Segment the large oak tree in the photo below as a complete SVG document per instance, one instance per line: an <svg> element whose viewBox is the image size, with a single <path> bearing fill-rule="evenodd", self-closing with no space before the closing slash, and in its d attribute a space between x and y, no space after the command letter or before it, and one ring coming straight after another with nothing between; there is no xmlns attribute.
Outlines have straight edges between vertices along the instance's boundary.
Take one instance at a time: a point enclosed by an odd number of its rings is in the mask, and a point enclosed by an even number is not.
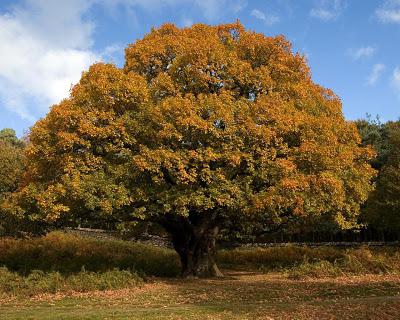
<svg viewBox="0 0 400 320"><path fill-rule="evenodd" d="M360 146L360 139L354 124L346 122L342 114L340 99L331 91L313 83L309 69L303 56L292 53L290 45L283 36L271 37L245 30L239 23L225 25L209 26L200 24L181 29L169 24L156 29L126 49L126 62L123 68L101 63L93 65L72 90L69 98L54 106L46 117L35 124L31 131L27 155L29 164L24 186L9 204L14 213L63 224L94 218L117 222L147 220L159 223L170 233L175 248L180 257L184 276L218 275L219 271L214 261L216 236L227 222L240 221L247 217L275 223L293 216L303 218L325 214L332 217L345 229L355 224L360 205L367 197L373 172L368 163L372 151Z"/></svg>

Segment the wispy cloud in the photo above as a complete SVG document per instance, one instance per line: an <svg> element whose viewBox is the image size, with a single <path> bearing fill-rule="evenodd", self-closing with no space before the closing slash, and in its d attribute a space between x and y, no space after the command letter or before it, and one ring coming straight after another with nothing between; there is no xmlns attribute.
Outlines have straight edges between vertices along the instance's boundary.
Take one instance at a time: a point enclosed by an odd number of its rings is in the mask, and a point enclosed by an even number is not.
<svg viewBox="0 0 400 320"><path fill-rule="evenodd" d="M304 55L304 57L308 60L309 60L311 55L310 51L305 47L304 46L300 52Z"/></svg>
<svg viewBox="0 0 400 320"><path fill-rule="evenodd" d="M377 49L373 47L369 46L365 46L367 47L361 47L357 49L350 49L348 50L348 54L355 60L357 60L363 58L369 58L373 56L376 53Z"/></svg>
<svg viewBox="0 0 400 320"><path fill-rule="evenodd" d="M343 0L316 0L315 3L314 7L310 10L310 15L311 17L319 19L323 21L330 21L335 20L339 17L345 6L345 4Z"/></svg>
<svg viewBox="0 0 400 320"><path fill-rule="evenodd" d="M197 6L201 9L204 16L209 20L216 20L220 17L222 12L229 12L237 13L244 9L247 5L247 0L195 0L194 2L196 6ZM192 1L185 1L190 4ZM149 0L144 0L147 1Z"/></svg>
<svg viewBox="0 0 400 320"><path fill-rule="evenodd" d="M381 7L377 8L375 12L376 15L379 20L383 23L400 23L400 0L386 0Z"/></svg>
<svg viewBox="0 0 400 320"><path fill-rule="evenodd" d="M189 18L185 17L182 20L182 25L185 27L191 27L189 26L193 25L193 20Z"/></svg>
<svg viewBox="0 0 400 320"><path fill-rule="evenodd" d="M398 91L399 96L400 98L400 67L396 67L393 72L392 77L392 81L391 81L394 88Z"/></svg>
<svg viewBox="0 0 400 320"><path fill-rule="evenodd" d="M123 65L124 60L125 48L122 44L115 43L108 46L104 49L102 50L101 54L101 58L106 61L113 63L117 65Z"/></svg>
<svg viewBox="0 0 400 320"><path fill-rule="evenodd" d="M246 8L248 4L247 0L237 0L232 3L232 11L235 13L237 13L241 11L245 8Z"/></svg>
<svg viewBox="0 0 400 320"><path fill-rule="evenodd" d="M385 70L386 68L384 64L377 63L379 64L375 64L372 69L370 74L367 79L367 85L372 86L373 86L377 83L380 78L382 74Z"/></svg>
<svg viewBox="0 0 400 320"><path fill-rule="evenodd" d="M112 7L122 6L129 10L130 12L135 13L135 9L140 8L150 12L160 12L166 7L176 7L186 5L194 6L201 15L210 21L217 21L226 13L237 13L244 9L247 5L247 0L90 0Z"/></svg>
<svg viewBox="0 0 400 320"><path fill-rule="evenodd" d="M251 16L255 17L256 19L260 20L265 24L269 26L273 25L279 22L280 21L280 17L274 14L270 13L265 13L257 9L253 9L251 12Z"/></svg>

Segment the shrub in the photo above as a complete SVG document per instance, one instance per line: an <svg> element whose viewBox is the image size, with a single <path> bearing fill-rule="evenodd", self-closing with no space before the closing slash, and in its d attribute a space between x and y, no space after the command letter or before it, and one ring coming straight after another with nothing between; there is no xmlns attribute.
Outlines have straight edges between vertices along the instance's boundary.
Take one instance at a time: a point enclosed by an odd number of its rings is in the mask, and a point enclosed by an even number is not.
<svg viewBox="0 0 400 320"><path fill-rule="evenodd" d="M374 252L367 248L361 248L356 250L348 250L345 255L343 260L341 261L341 265L344 270L349 273L357 274L374 273L391 273L400 271L400 256L396 253L389 256L388 252L382 251L381 252L377 251Z"/></svg>
<svg viewBox="0 0 400 320"><path fill-rule="evenodd" d="M332 263L325 260L321 260L311 263L309 261L305 261L294 267L290 269L288 274L289 278L294 279L300 279L308 277L314 277L318 278L323 277L335 277L343 274L342 270L336 263Z"/></svg>

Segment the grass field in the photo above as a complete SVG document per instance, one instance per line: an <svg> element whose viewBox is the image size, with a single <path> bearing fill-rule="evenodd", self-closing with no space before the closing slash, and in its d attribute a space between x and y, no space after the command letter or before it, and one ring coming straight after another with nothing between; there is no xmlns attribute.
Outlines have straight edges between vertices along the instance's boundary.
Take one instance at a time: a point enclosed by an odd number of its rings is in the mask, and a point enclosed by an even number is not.
<svg viewBox="0 0 400 320"><path fill-rule="evenodd" d="M270 273L266 274L237 272L226 272L227 276L221 279L203 279L187 280L167 278L152 278L140 286L118 290L63 294L48 294L31 297L26 299L8 296L0 297L0 316L1 320L22 319L163 319L276 319L398 319L400 312L400 277L395 275L372 275L304 280L291 280L281 273Z"/></svg>
<svg viewBox="0 0 400 320"><path fill-rule="evenodd" d="M17 319L169 319L234 319L400 319L400 251L398 247L370 248L366 247L343 249L328 247L311 248L307 247L246 248L219 251L218 262L224 270L225 277L216 279L178 279L179 263L176 253L169 249L117 240L101 240L82 238L57 232L43 237L31 239L0 239L0 320Z"/></svg>

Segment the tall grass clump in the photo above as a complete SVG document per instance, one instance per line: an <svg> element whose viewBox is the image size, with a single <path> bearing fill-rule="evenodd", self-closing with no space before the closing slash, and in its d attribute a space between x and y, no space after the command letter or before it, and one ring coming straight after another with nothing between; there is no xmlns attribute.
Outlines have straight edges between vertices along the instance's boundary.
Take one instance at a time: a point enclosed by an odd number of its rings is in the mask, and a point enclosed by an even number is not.
<svg viewBox="0 0 400 320"><path fill-rule="evenodd" d="M344 274L343 270L334 261L333 263L325 260L321 260L312 262L306 260L288 270L288 277L291 279L314 278L336 277Z"/></svg>
<svg viewBox="0 0 400 320"><path fill-rule="evenodd" d="M44 272L40 270L33 270L28 276L23 276L15 272L12 272L3 266L0 270L0 293L15 295L33 296L38 294L64 292L62 293L75 292L84 292L97 290L101 290L125 288L140 285L143 281L136 273L125 270L121 271L116 269L104 272L91 272L83 270L77 273L65 276L56 271L48 272Z"/></svg>
<svg viewBox="0 0 400 320"><path fill-rule="evenodd" d="M332 277L347 274L352 274L356 275L363 274L400 273L400 251L398 247L373 248L364 247L345 249L330 247L316 247L316 248L293 246L286 247L256 248L239 248L231 250L223 250L219 252L218 257L219 263L226 268L239 268L256 269L266 271L283 271L288 272L289 276L293 278L310 277Z"/></svg>
<svg viewBox="0 0 400 320"><path fill-rule="evenodd" d="M81 237L61 232L53 232L40 238L22 239L0 239L0 266L5 266L11 271L26 275L30 274L32 270L40 270L46 272L58 272L62 274L68 274L80 272L83 267L86 271L103 272L115 269L124 270L134 270L142 274L158 276L176 276L179 272L179 260L174 250L120 240L101 240Z"/></svg>
<svg viewBox="0 0 400 320"><path fill-rule="evenodd" d="M362 247L358 249L348 249L343 251L343 255L332 262L324 260L316 260L312 261L306 260L288 269L288 274L290 278L296 279L312 277L334 277L342 275L382 274L395 274L400 273L400 254L398 250L390 250L386 249L382 250L372 250L365 247Z"/></svg>
<svg viewBox="0 0 400 320"><path fill-rule="evenodd" d="M261 269L272 270L290 267L303 261L307 260L321 260L334 261L342 256L342 251L331 247L322 247L314 248L294 246L286 246L284 247L258 248L239 248L231 250L221 250L218 254L218 262L222 265L229 268L241 267Z"/></svg>

